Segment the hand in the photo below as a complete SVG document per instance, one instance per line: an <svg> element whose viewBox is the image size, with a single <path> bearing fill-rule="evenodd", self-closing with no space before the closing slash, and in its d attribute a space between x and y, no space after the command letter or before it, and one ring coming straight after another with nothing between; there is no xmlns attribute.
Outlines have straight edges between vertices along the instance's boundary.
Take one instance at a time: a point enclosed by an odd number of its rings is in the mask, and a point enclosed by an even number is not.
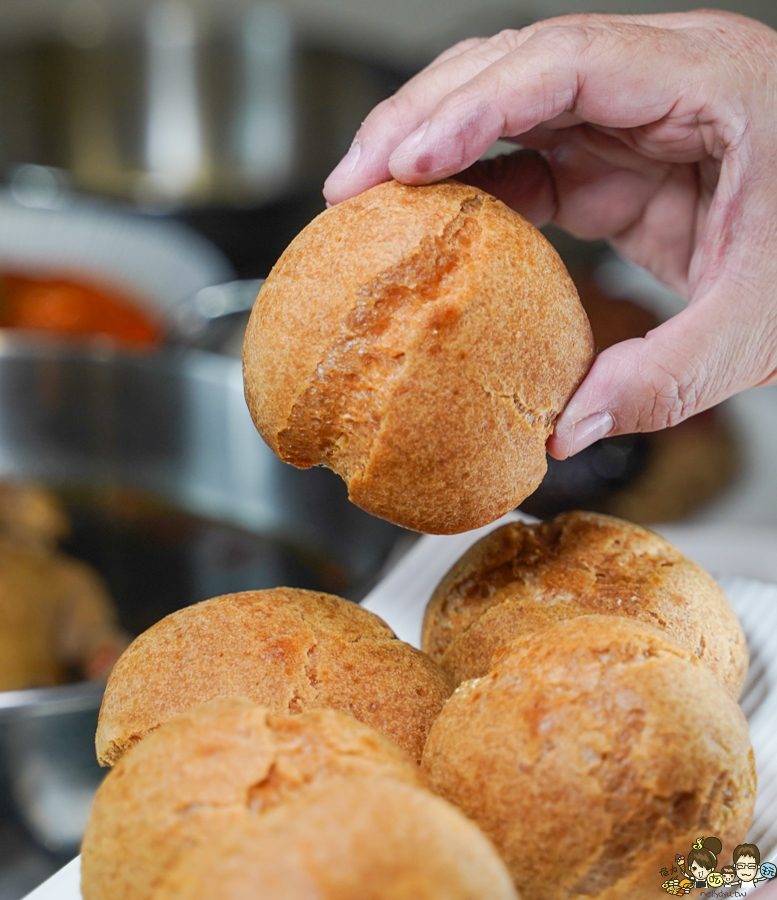
<svg viewBox="0 0 777 900"><path fill-rule="evenodd" d="M706 11L652 16L569 16L484 39L474 39L452 47L367 117L346 157L326 181L325 196L334 204L392 177L407 184L423 184L463 172L461 178L500 197L538 226L552 221L580 238L607 238L618 251L687 296L688 308L642 338L627 341L603 351L557 422L547 448L557 458L565 458L606 435L666 428L744 389L777 381L777 35L761 23L728 13ZM488 163L475 163L497 138L513 140L525 149Z"/></svg>

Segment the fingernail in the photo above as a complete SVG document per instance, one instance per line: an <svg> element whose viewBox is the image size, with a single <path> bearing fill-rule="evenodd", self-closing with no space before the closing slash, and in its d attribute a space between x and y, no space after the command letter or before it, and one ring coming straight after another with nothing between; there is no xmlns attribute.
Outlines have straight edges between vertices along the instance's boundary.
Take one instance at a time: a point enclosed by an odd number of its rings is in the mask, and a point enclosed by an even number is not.
<svg viewBox="0 0 777 900"><path fill-rule="evenodd" d="M392 155L394 157L398 157L413 154L418 148L423 140L429 125L428 120L413 132L397 147Z"/></svg>
<svg viewBox="0 0 777 900"><path fill-rule="evenodd" d="M355 139L347 153L332 172L327 180L336 179L344 179L350 177L358 164L361 153L361 145L359 140Z"/></svg>
<svg viewBox="0 0 777 900"><path fill-rule="evenodd" d="M568 455L571 456L577 453L610 434L615 429L615 422L613 416L608 412L601 412L587 417L573 425L572 433L569 443Z"/></svg>

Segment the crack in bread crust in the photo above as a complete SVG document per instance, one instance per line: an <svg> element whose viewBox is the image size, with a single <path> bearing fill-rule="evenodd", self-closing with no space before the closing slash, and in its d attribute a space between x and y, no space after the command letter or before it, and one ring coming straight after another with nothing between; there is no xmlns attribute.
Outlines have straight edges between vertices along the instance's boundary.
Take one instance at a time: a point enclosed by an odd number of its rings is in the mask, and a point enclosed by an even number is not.
<svg viewBox="0 0 777 900"><path fill-rule="evenodd" d="M307 389L296 401L284 429L278 433L278 447L283 460L303 468L325 463L348 480L367 458L384 413L384 398L388 396L406 364L405 350L417 319L427 315L429 305L444 298L450 290L451 282L473 255L482 229L477 219L487 198L476 194L460 203L458 211L439 235L424 238L414 252L363 285L356 294L356 302L342 325L339 337L332 343L321 360ZM445 308L431 325L433 330L449 327L457 322L460 312Z"/></svg>

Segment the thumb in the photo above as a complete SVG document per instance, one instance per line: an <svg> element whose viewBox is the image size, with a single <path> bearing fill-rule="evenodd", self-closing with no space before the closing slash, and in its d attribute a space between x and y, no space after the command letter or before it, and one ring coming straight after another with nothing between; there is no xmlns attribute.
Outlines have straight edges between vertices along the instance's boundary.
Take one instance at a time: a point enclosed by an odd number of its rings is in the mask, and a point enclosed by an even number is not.
<svg viewBox="0 0 777 900"><path fill-rule="evenodd" d="M550 454L559 460L573 455L603 437L625 433L654 431L675 425L692 415L714 405L749 384L739 385L732 362L748 355L742 345L747 344L748 336L717 306L700 300L642 338L629 340L611 347L598 356L586 377L559 418L547 446Z"/></svg>

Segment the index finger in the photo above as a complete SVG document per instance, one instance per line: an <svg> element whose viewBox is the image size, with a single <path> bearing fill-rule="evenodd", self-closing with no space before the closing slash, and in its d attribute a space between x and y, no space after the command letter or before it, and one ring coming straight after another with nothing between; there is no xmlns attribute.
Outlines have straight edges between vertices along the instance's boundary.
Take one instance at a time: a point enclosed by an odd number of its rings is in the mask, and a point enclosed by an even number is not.
<svg viewBox="0 0 777 900"><path fill-rule="evenodd" d="M604 29L585 26L564 26L544 29L445 97L422 125L393 151L387 164L392 176L405 183L421 184L447 177L474 163L499 137L517 137L546 123L564 127L584 122L609 128L629 129L669 122L675 131L692 128L699 119L715 119L707 107L702 89L704 59L700 53L694 58L691 47L673 31L631 24Z"/></svg>
<svg viewBox="0 0 777 900"><path fill-rule="evenodd" d="M584 39L611 34L615 28L643 26L654 31L692 27L698 20L691 14L673 13L651 16L576 15L547 20L517 31L505 31L491 38L464 42L446 51L390 98L372 111L359 131L349 154L328 178L324 192L329 202L336 203L393 176L405 180L405 173L390 167L389 160L398 147L423 124L433 118L440 124L443 107L453 116L462 111L457 109L463 91L481 95L475 101L498 105L498 99L488 94L503 81L525 81L526 95L515 99L522 105L532 101L532 95L548 86L548 74L564 75L576 85L580 73L568 71L567 58L571 49L577 56L581 35ZM597 49L592 39L590 51L579 63L582 67L596 65L591 59ZM485 150L500 134L491 129L480 143ZM652 60L645 75L649 79L656 74ZM409 183L419 183L441 177L431 175ZM628 64L634 61L633 47L628 46ZM637 36L632 33L626 43L633 44ZM528 52L522 50L527 43L531 45ZM576 34L579 45L573 48Z"/></svg>

